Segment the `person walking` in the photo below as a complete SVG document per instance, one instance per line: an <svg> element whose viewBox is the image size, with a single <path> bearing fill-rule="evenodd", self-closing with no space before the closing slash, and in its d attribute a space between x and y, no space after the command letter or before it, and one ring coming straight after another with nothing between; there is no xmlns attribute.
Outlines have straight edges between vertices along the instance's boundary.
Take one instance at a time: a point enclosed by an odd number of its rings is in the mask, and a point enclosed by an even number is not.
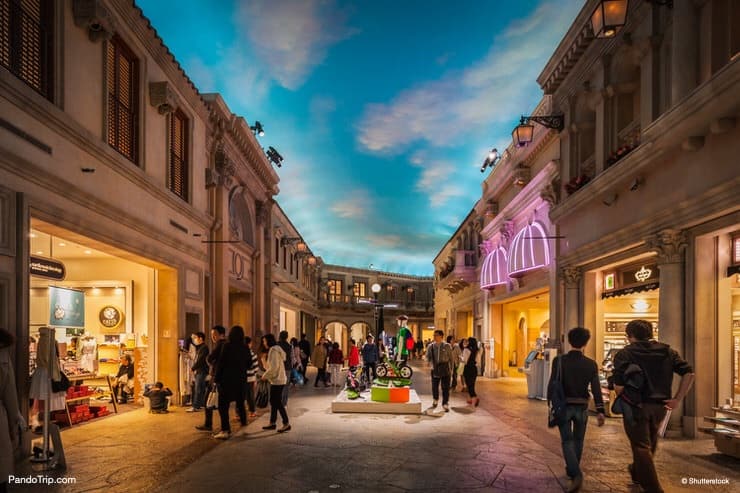
<svg viewBox="0 0 740 493"><path fill-rule="evenodd" d="M207 379L209 382L209 393L216 390L216 386L214 381L216 366L226 340L226 328L220 325L215 325L210 332L211 340L214 346L212 351L210 351L206 358L209 369L209 373ZM200 431L204 431L213 432L212 422L214 409L205 407L205 420L203 425L196 425L195 428Z"/></svg>
<svg viewBox="0 0 740 493"><path fill-rule="evenodd" d="M289 341L289 336L288 331L284 330L279 332L278 338L279 336L278 344L285 354L284 365L286 374L289 382L290 382L292 370L292 347ZM282 400L284 408L287 404L289 395L289 385L286 384L283 388L283 395Z"/></svg>
<svg viewBox="0 0 740 493"><path fill-rule="evenodd" d="M191 367L194 377L194 382L192 403L191 407L186 410L186 412L196 412L202 410L205 404L206 384L206 380L209 370L208 364L206 360L209 353L208 347L205 343L205 334L202 332L196 332L190 337L195 348L195 359Z"/></svg>
<svg viewBox="0 0 740 493"><path fill-rule="evenodd" d="M14 368L11 358L11 348L15 341L15 337L7 330L0 328L0 492L7 492L9 478L14 472L14 465L15 451L19 445L19 410L17 392L15 381Z"/></svg>
<svg viewBox="0 0 740 493"><path fill-rule="evenodd" d="M439 399L439 387L442 386L442 405L445 412L449 412L450 379L454 362L453 359L453 350L449 343L445 342L444 337L444 332L440 329L434 330L434 339L427 349L426 353L426 357L431 366L431 374L433 399L432 410L437 407Z"/></svg>
<svg viewBox="0 0 740 493"><path fill-rule="evenodd" d="M283 389L286 385L288 381L284 363L286 356L283 350L277 343L273 334L266 334L263 339L265 347L268 349L267 366L262 379L270 383L270 420L269 425L263 427L263 430L273 430L277 428L277 416L279 412L282 419L283 426L276 431L279 433L290 431L291 427L285 406L282 399Z"/></svg>
<svg viewBox="0 0 740 493"><path fill-rule="evenodd" d="M251 357L251 363L247 372L245 394L249 416L247 417L252 418L256 417L255 386L257 379L257 374L259 367L259 358L256 352L251 347L252 340L250 336L245 336L245 346L249 349Z"/></svg>
<svg viewBox="0 0 740 493"><path fill-rule="evenodd" d="M453 367L451 387L450 386L451 392L455 390L457 386L458 376L458 368L460 364L462 351L458 343L454 339L453 335L448 335L446 341L452 347L453 359Z"/></svg>
<svg viewBox="0 0 740 493"><path fill-rule="evenodd" d="M332 387L340 385L340 375L342 366L344 362L344 355L338 343L334 342L328 356L328 360L330 373L330 378Z"/></svg>
<svg viewBox="0 0 740 493"><path fill-rule="evenodd" d="M685 397L693 384L695 377L693 368L673 349L669 345L652 340L652 324L648 321L638 319L627 323L626 334L629 344L617 353L614 358L613 382L616 393L629 407L631 416L625 414L623 426L631 446L633 458L633 463L628 466L633 482L639 484L646 493L660 493L664 491L658 478L653 459L657 448L659 427L666 416L666 412L674 410ZM676 395L672 394L673 372L682 377ZM642 385L635 388L629 383L641 381Z"/></svg>
<svg viewBox="0 0 740 493"><path fill-rule="evenodd" d="M326 341L325 337L321 337L318 344L315 347L311 357L312 364L318 369L314 387L318 387L319 380L323 381L324 387L328 387L326 371L327 359L328 356L326 348Z"/></svg>
<svg viewBox="0 0 740 493"><path fill-rule="evenodd" d="M588 419L589 385L596 405L598 426L603 426L605 421L604 404L598 373L598 367L595 361L584 355L584 349L590 338L590 332L587 328L577 327L570 330L567 335L568 341L572 348L567 354L559 356L553 359L547 398L551 399L551 386L558 378L562 383L567 405L564 420L558 424L561 439L562 451L566 466L566 473L569 479L568 492L579 491L584 477L580 465Z"/></svg>
<svg viewBox="0 0 740 493"><path fill-rule="evenodd" d="M235 402L241 426L246 426L247 420L245 405L245 388L244 384L248 368L252 360L251 354L244 342L244 329L238 325L231 328L226 342L223 347L216 366L215 382L218 387L218 407L222 430L213 437L224 440L230 438L231 432L229 417L229 410L231 402Z"/></svg>
<svg viewBox="0 0 740 493"><path fill-rule="evenodd" d="M302 374L304 378L304 386L308 383L306 376L307 369L311 352L311 345L307 338L306 334L302 332L301 338L298 345L300 349L300 356L302 368Z"/></svg>
<svg viewBox="0 0 740 493"><path fill-rule="evenodd" d="M368 385L368 387L377 376L376 373L376 368L380 359L378 347L375 343L373 335L369 334L366 337L366 342L362 348L363 372ZM370 373L372 370L372 380L370 377Z"/></svg>
<svg viewBox="0 0 740 493"><path fill-rule="evenodd" d="M466 401L476 407L479 405L480 400L477 396L475 389L475 385L477 378L480 353L479 353L477 341L474 337L469 337L466 341L464 349L462 353L463 375L470 399Z"/></svg>

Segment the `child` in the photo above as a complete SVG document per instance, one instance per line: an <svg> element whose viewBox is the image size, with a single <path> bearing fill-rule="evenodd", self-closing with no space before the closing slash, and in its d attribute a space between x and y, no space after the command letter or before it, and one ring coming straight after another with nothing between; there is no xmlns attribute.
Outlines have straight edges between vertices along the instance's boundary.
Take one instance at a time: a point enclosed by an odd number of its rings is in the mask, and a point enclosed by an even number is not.
<svg viewBox="0 0 740 493"><path fill-rule="evenodd" d="M144 397L148 397L150 400L150 413L168 413L168 402L167 397L172 396L172 391L168 388L165 389L162 382L156 382L153 387L151 387L144 392Z"/></svg>

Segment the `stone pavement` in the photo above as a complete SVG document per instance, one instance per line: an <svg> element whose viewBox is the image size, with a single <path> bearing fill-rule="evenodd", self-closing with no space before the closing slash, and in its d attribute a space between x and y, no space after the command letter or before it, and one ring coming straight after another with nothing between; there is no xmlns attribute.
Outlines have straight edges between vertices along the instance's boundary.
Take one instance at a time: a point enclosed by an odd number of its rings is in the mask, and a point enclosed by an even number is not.
<svg viewBox="0 0 740 493"><path fill-rule="evenodd" d="M330 389L314 389L311 385L291 391L288 409L293 430L284 434L260 430L269 420L264 414L242 429L233 423L234 437L222 443L192 428L203 420L203 413L189 414L180 408L167 415L149 415L139 410L64 430L63 435L69 468L43 474L53 477L74 477L76 485L11 485L10 491L144 491L347 492L562 492L566 481L557 432L547 428L545 402L528 400L522 380L512 379L479 380L481 407L474 409L467 407L464 394L453 392L451 412L420 415L331 414L330 405L334 392ZM740 461L716 454L711 440L666 440L660 444L657 464L667 492L712 491L725 492L740 491ZM583 463L586 478L582 492L630 492L626 470L629 455L620 420L608 418L606 427L596 428L594 419L590 421ZM426 408L431 402L428 370L417 368L414 384ZM681 478L729 478L728 486L681 486ZM18 476L29 475L29 465L23 465Z"/></svg>

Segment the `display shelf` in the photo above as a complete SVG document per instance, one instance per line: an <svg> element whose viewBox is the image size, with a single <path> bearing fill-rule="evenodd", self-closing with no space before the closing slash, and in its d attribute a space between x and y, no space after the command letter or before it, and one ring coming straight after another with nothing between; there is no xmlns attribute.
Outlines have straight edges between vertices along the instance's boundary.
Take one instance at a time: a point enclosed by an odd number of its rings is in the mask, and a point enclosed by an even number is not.
<svg viewBox="0 0 740 493"><path fill-rule="evenodd" d="M700 427L699 430L705 433L712 434L715 440L715 445L718 451L727 455L740 458L740 409L735 408L731 409L725 409L717 407L711 408L715 412L715 416L705 416L704 420L714 426L708 427Z"/></svg>
<svg viewBox="0 0 740 493"><path fill-rule="evenodd" d="M68 377L73 385L78 385L84 381L93 381L98 380L106 384L110 393L114 411L114 413L118 413L117 404L113 391L113 387L110 375L92 375L82 378L78 375L74 376ZM70 427L78 423L73 423L69 407L70 403L74 403L93 400L105 400L97 393L91 393L91 394L84 396L69 398L65 399L65 409L67 416L67 421Z"/></svg>

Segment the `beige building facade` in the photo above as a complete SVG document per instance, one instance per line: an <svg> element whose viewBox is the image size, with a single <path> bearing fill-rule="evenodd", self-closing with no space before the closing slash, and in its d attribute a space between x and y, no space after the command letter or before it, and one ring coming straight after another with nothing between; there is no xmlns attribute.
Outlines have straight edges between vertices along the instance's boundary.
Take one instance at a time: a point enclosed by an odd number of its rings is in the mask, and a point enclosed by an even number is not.
<svg viewBox="0 0 740 493"><path fill-rule="evenodd" d="M697 382L681 411L673 413L671 428L692 436L712 407L738 397L740 294L737 273L740 226L739 178L737 156L740 151L740 127L736 124L740 111L740 7L734 2L676 0L671 8L648 2L629 2L626 24L613 39L594 38L588 22L598 2L588 0L537 80L565 117L565 129L561 134L561 178L564 186L549 214L561 239L556 258L558 280L556 304L561 308L551 335L561 338L568 328L579 324L593 329L595 337L587 352L600 363L624 344L624 325L635 317L652 321L658 339L671 345L687 358L697 371Z"/></svg>

